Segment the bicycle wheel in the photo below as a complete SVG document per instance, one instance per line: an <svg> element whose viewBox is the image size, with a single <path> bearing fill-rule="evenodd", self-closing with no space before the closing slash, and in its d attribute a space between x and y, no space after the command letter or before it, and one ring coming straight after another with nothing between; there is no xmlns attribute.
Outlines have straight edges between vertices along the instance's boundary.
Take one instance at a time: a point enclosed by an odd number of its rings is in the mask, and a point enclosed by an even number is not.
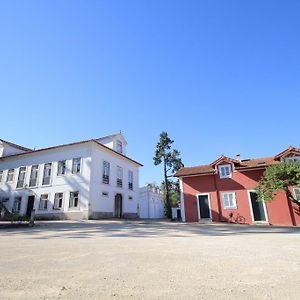
<svg viewBox="0 0 300 300"><path fill-rule="evenodd" d="M238 224L245 224L245 218L242 216L238 216L237 219L236 218Z"/></svg>

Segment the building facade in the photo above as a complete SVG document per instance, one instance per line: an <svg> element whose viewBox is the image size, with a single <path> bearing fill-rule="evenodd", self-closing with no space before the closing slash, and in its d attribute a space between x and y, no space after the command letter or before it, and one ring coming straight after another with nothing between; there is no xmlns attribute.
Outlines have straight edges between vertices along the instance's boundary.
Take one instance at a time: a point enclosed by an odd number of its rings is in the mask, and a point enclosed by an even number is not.
<svg viewBox="0 0 300 300"><path fill-rule="evenodd" d="M160 219L165 217L164 207L163 196L162 192L159 187L156 186L152 184L149 184L145 186L140 188L139 203L139 217L141 218L156 219Z"/></svg>
<svg viewBox="0 0 300 300"><path fill-rule="evenodd" d="M210 164L206 165L191 167L184 167L175 174L180 178L181 196L181 212L183 221L191 222L206 221L212 221L223 222L242 219L246 224L263 223L275 225L300 225L300 219L299 206L288 199L285 192L277 192L272 201L266 203L257 201L257 197L254 190L257 184L267 167L283 161L287 162L300 160L300 150L291 146L277 155L272 157L253 159L241 160L239 155L234 159L223 156ZM299 187L290 187L295 198L300 201L300 191Z"/></svg>
<svg viewBox="0 0 300 300"><path fill-rule="evenodd" d="M120 133L101 138L83 141L36 150L25 148L0 139L0 199L9 210L24 215L30 215L33 208L38 219L94 219L116 217L137 218L139 190L139 168L141 164L125 155L127 143L122 134Z"/></svg>

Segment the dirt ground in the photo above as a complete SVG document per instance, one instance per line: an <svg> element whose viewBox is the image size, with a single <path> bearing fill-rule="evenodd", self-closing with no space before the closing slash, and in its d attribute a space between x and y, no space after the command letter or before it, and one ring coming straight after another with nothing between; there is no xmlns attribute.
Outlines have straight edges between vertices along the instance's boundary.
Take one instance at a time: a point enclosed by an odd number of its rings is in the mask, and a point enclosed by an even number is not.
<svg viewBox="0 0 300 300"><path fill-rule="evenodd" d="M258 227L241 225L213 224L208 225L165 222L131 221L88 221L84 222L42 222L33 228L0 228L0 299L181 299L300 299L300 228L288 228Z"/></svg>

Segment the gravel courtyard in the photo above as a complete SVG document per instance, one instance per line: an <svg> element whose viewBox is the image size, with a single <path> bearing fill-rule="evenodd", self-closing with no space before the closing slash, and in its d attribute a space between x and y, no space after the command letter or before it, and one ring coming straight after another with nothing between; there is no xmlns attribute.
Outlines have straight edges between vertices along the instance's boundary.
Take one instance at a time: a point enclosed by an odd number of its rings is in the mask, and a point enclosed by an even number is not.
<svg viewBox="0 0 300 300"><path fill-rule="evenodd" d="M180 299L300 299L300 228L280 228L219 224L187 224L167 222L127 221L88 221L84 222L40 222L33 228L0 228L0 299Z"/></svg>

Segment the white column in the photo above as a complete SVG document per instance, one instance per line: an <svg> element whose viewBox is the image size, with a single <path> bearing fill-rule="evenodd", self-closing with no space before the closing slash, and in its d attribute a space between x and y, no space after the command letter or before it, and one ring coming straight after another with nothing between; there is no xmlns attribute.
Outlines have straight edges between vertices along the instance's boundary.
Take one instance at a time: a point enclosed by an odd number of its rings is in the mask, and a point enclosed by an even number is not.
<svg viewBox="0 0 300 300"><path fill-rule="evenodd" d="M179 179L180 193L181 209L181 213L182 221L184 222L186 221L185 210L184 203L184 199L183 186L181 176Z"/></svg>

